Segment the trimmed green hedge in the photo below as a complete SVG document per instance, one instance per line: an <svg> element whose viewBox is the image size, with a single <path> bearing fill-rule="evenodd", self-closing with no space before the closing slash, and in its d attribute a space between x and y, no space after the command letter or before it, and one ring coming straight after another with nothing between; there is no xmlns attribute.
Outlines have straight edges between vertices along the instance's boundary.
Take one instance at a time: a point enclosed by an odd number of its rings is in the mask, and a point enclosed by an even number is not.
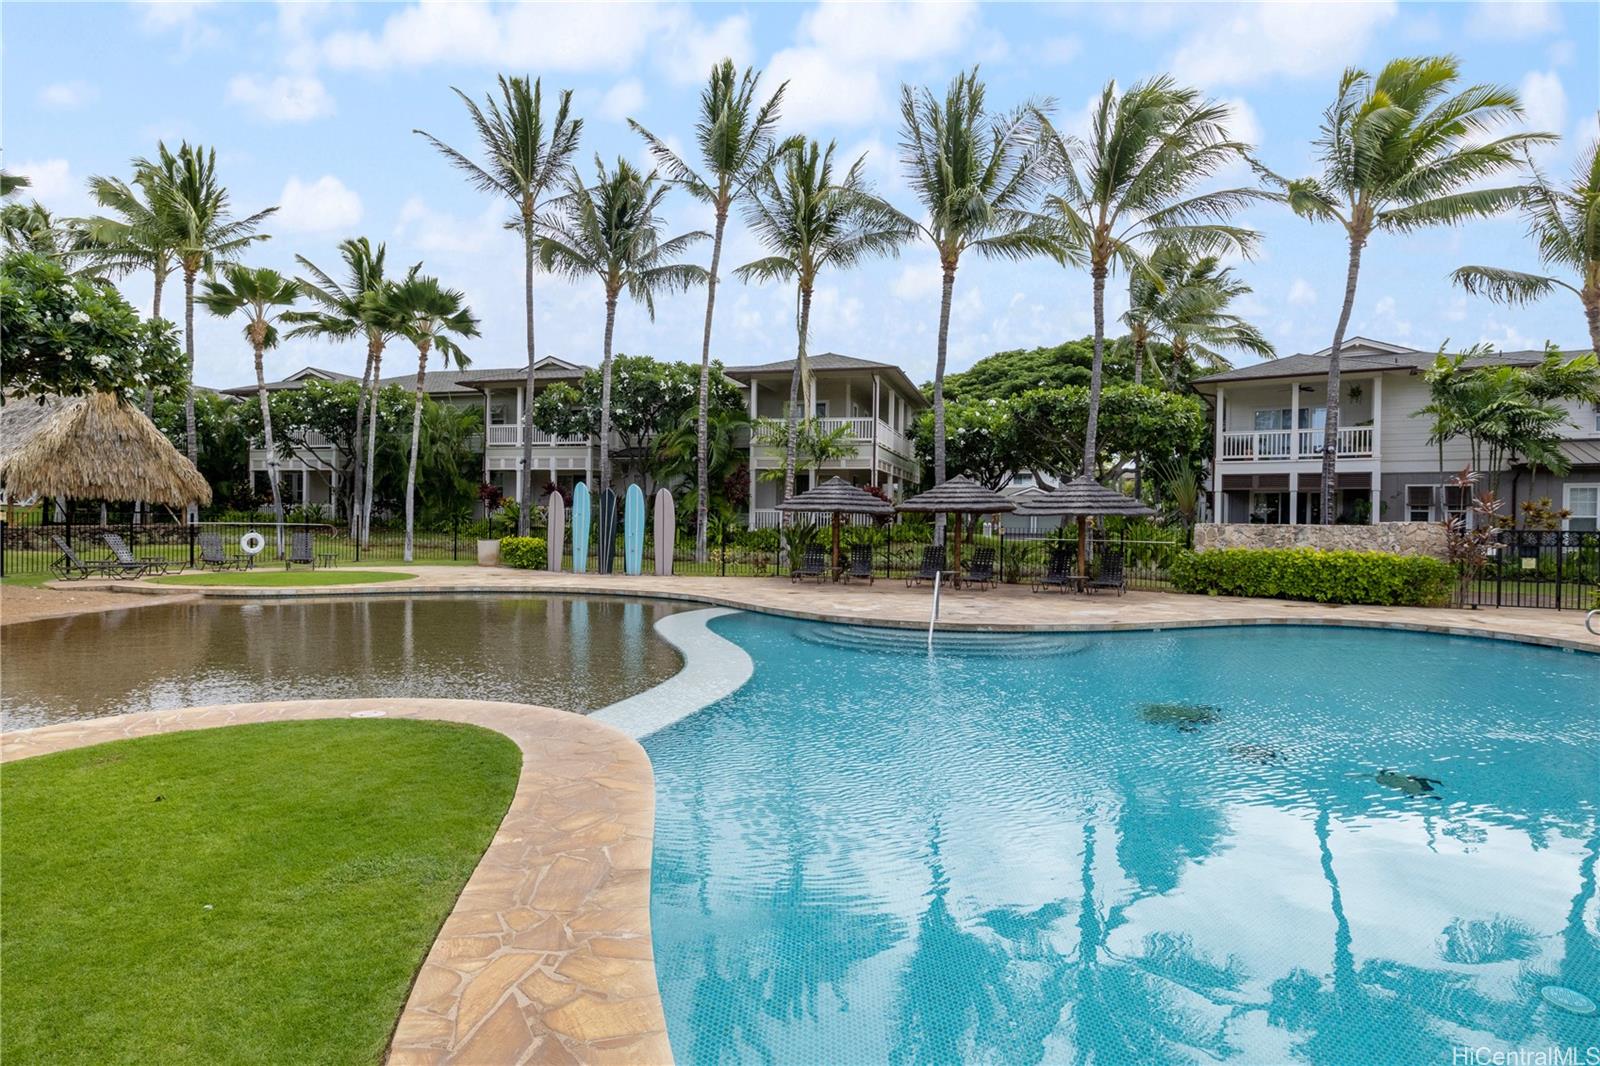
<svg viewBox="0 0 1600 1066"><path fill-rule="evenodd" d="M1324 551L1307 548L1271 549L1238 548L1180 553L1171 564L1168 573L1177 590L1190 593L1293 599L1327 603L1419 606L1444 606L1452 600L1456 573L1448 563L1432 557L1356 551Z"/></svg>
<svg viewBox="0 0 1600 1066"><path fill-rule="evenodd" d="M502 565L524 569L544 569L547 565L547 543L545 538L509 536L500 539L500 558Z"/></svg>

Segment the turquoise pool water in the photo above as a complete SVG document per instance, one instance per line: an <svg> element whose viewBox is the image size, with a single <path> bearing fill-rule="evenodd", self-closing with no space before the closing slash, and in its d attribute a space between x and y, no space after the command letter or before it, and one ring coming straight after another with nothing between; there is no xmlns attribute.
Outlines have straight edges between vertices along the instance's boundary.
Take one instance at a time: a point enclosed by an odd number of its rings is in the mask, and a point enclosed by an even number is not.
<svg viewBox="0 0 1600 1066"><path fill-rule="evenodd" d="M1544 986L1568 986L1600 1001L1600 657L1461 638L1338 628L1236 628L1079 636L942 636L931 659L917 635L739 614L715 620L712 629L750 652L756 673L741 691L646 739L659 792L651 904L656 968L679 1063L1078 1063L1167 1062L1452 1063L1454 1047L1518 1050L1600 1046L1600 1016L1578 1017L1542 1002Z"/></svg>

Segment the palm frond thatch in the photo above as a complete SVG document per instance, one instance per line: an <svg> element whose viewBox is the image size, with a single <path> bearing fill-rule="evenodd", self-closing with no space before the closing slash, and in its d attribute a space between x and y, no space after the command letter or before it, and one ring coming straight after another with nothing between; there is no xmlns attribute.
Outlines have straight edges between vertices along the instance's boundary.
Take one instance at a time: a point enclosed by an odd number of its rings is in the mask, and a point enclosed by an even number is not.
<svg viewBox="0 0 1600 1066"><path fill-rule="evenodd" d="M956 475L920 494L903 501L896 509L903 512L985 514L1003 513L1018 510L1013 500L993 491L963 475Z"/></svg>

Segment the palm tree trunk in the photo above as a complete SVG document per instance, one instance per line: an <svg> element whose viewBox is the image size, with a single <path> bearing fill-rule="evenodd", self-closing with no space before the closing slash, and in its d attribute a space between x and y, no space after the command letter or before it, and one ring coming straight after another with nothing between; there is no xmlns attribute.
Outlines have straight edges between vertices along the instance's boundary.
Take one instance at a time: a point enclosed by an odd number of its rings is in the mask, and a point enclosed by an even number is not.
<svg viewBox="0 0 1600 1066"><path fill-rule="evenodd" d="M1600 286L1586 286L1581 296L1585 311L1586 320L1591 341L1592 350L1600 354Z"/></svg>
<svg viewBox="0 0 1600 1066"><path fill-rule="evenodd" d="M151 319L160 318L162 299L167 270L159 266L153 272L153 289ZM153 417L154 392L153 388L146 388L144 395L144 412L147 417Z"/></svg>
<svg viewBox="0 0 1600 1066"><path fill-rule="evenodd" d="M1132 331L1133 361L1133 380L1136 385L1142 384L1144 362L1146 357L1146 341L1141 331L1136 328Z"/></svg>
<svg viewBox="0 0 1600 1066"><path fill-rule="evenodd" d="M186 453L190 463L197 466L198 452L197 433L193 391L195 359L194 350L194 291L196 271L185 267L185 344L186 366L185 401ZM198 504L190 503L188 510L188 516L191 523L198 519Z"/></svg>
<svg viewBox="0 0 1600 1066"><path fill-rule="evenodd" d="M1083 475L1094 477L1097 466L1097 426L1101 391L1104 348L1104 293L1108 267L1104 264L1097 264L1092 268L1094 337L1090 387L1089 406L1087 415L1083 461Z"/></svg>
<svg viewBox="0 0 1600 1066"><path fill-rule="evenodd" d="M719 205L716 214L713 249L707 286L707 301L704 325L701 369L700 373L696 433L696 483L697 493L696 516L695 562L702 563L707 560L707 536L709 496L708 440L709 378L710 350L717 279L727 214L727 208Z"/></svg>
<svg viewBox="0 0 1600 1066"><path fill-rule="evenodd" d="M405 528L403 550L403 560L408 563L413 561L415 494L415 489L424 388L429 343L426 337L418 345L419 359L415 390L415 401L409 455L405 503Z"/></svg>
<svg viewBox="0 0 1600 1066"><path fill-rule="evenodd" d="M381 336L373 353L373 386L369 395L369 403L364 494L361 510L360 537L363 550L369 547L373 502L376 438L379 406L378 401L380 390L378 383L381 378L381 364L384 342Z"/></svg>
<svg viewBox="0 0 1600 1066"><path fill-rule="evenodd" d="M947 472L946 451L946 417L943 386L947 361L949 324L957 263L951 260L943 266L940 318L937 342L933 405L934 480L936 485L945 481ZM945 516L942 512L935 516L934 543L944 544Z"/></svg>
<svg viewBox="0 0 1600 1066"><path fill-rule="evenodd" d="M806 361L806 349L809 325L809 312L812 296L811 287L801 287L800 292L800 308L797 326L797 357L792 375L787 418L783 499L787 500L795 494L797 449L800 418L803 368ZM790 524L790 515L786 511L783 523Z"/></svg>
<svg viewBox="0 0 1600 1066"><path fill-rule="evenodd" d="M1337 482L1337 450L1341 379L1341 351L1352 310L1356 292L1362 251L1365 241L1364 235L1352 232L1349 242L1350 247L1345 295L1328 360L1328 376L1320 491L1322 524L1331 525L1334 521L1333 505ZM1292 432L1298 433L1298 427L1291 427Z"/></svg>
<svg viewBox="0 0 1600 1066"><path fill-rule="evenodd" d="M524 408L522 414L522 460L519 475L521 502L518 509L517 530L519 536L527 536L533 499L532 459L533 407L537 377L535 367L535 330L533 297L534 243L530 202L523 209L525 320L527 362Z"/></svg>
<svg viewBox="0 0 1600 1066"><path fill-rule="evenodd" d="M377 338L369 337L368 353L358 400L353 445L352 477L348 518L349 524L349 534L352 539L358 537L360 524L360 495L363 476L363 426L369 388L373 386L372 378Z"/></svg>
<svg viewBox="0 0 1600 1066"><path fill-rule="evenodd" d="M602 494L610 487L610 451L612 384L612 348L615 316L618 296L614 293L608 293L606 297L606 318L602 370L601 416L600 427L600 490Z"/></svg>
<svg viewBox="0 0 1600 1066"><path fill-rule="evenodd" d="M276 551L281 559L283 551L283 529L284 515L279 484L279 471L272 426L269 399L264 376L263 345L254 342L253 348L258 390L258 399L262 417L264 444L267 455L267 466L275 519Z"/></svg>

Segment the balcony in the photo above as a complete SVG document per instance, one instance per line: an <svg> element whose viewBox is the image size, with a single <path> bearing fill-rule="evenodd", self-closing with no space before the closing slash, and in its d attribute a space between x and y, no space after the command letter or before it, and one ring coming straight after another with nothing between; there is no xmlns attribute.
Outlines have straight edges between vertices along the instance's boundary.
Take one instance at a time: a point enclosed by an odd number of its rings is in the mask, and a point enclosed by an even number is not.
<svg viewBox="0 0 1600 1066"><path fill-rule="evenodd" d="M1241 431L1225 431L1221 436L1219 456L1223 462L1249 462L1305 460L1320 459L1325 432L1320 429ZM1339 428L1337 456L1341 458L1370 458L1376 455L1376 437L1373 425Z"/></svg>
<svg viewBox="0 0 1600 1066"><path fill-rule="evenodd" d="M488 429L488 443L492 446L503 446L520 447L522 442L521 427L517 425L490 425ZM532 443L536 446L585 446L589 443L587 437L553 437L545 432L536 430L532 437Z"/></svg>

